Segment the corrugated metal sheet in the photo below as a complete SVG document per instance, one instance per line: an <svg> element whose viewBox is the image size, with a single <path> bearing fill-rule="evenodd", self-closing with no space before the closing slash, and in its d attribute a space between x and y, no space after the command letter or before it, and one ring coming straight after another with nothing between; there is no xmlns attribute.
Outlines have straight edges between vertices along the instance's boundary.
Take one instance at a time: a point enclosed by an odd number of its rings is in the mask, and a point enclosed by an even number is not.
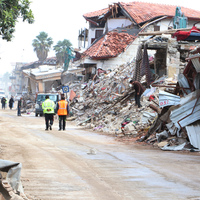
<svg viewBox="0 0 200 200"><path fill-rule="evenodd" d="M196 103L198 96L200 92L200 90L196 90L185 97L181 98L180 105L175 108L175 109L171 111L170 117L171 121L175 124L175 126L179 129L188 125L189 125L198 120L200 120L200 98L197 103L197 105ZM193 114L191 114L192 112L193 111ZM194 111L192 110L194 109ZM181 124L181 128L180 126ZM196 107L195 105L196 104Z"/></svg>
<svg viewBox="0 0 200 200"><path fill-rule="evenodd" d="M178 77L178 81L180 86L184 88L190 88L188 81L184 75L183 74L179 74ZM191 89L186 89L187 94L191 93ZM186 94L183 90L184 95L186 95Z"/></svg>
<svg viewBox="0 0 200 200"><path fill-rule="evenodd" d="M165 125L167 126L169 132L170 132L171 135L176 135L177 131L177 127L174 126L173 122L171 122Z"/></svg>
<svg viewBox="0 0 200 200"><path fill-rule="evenodd" d="M194 80L194 84L196 89L200 89L200 73L198 73L195 78Z"/></svg>
<svg viewBox="0 0 200 200"><path fill-rule="evenodd" d="M193 64L193 65L195 68L198 74L200 71L200 65L199 58L200 60L200 55L195 55L197 54L193 55L196 57L191 59L191 60Z"/></svg>
<svg viewBox="0 0 200 200"><path fill-rule="evenodd" d="M196 148L200 149L200 130L199 132L200 128L200 124L198 121L198 124L194 125L186 126L187 133L191 144Z"/></svg>
<svg viewBox="0 0 200 200"><path fill-rule="evenodd" d="M177 105L180 103L180 96L175 95L161 90L159 92L159 106L162 107L168 106Z"/></svg>

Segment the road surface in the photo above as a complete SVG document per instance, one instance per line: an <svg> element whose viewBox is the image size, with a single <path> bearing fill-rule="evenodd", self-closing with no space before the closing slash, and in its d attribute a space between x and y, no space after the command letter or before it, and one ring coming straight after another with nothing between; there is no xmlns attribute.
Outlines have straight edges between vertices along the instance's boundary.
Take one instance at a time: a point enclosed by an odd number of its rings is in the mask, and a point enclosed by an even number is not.
<svg viewBox="0 0 200 200"><path fill-rule="evenodd" d="M0 147L1 152L0 157L3 159L22 163L22 170L21 179L26 196L30 199L39 200L188 200L200 200L200 153L196 152L192 153L182 152L170 152L161 150L146 146L139 146L133 143L129 144L125 144L119 141L114 137L83 130L74 126L71 122L67 122L68 127L66 131L58 131L58 121L56 118L52 131L45 131L44 117L35 117L34 114L24 114L20 117L16 115L17 110L0 110L0 132L1 136Z"/></svg>

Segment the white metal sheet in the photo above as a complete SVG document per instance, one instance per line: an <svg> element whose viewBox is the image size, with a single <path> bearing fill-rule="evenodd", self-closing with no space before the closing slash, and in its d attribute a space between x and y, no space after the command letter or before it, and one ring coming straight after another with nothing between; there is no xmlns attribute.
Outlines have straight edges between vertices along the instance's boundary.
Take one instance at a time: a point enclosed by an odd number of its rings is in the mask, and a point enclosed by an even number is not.
<svg viewBox="0 0 200 200"><path fill-rule="evenodd" d="M191 144L196 148L200 149L200 130L199 132L200 128L200 123L199 123L195 125L192 125L186 126L187 133Z"/></svg>
<svg viewBox="0 0 200 200"><path fill-rule="evenodd" d="M162 107L176 105L180 104L180 96L175 95L161 90L159 92L159 106Z"/></svg>

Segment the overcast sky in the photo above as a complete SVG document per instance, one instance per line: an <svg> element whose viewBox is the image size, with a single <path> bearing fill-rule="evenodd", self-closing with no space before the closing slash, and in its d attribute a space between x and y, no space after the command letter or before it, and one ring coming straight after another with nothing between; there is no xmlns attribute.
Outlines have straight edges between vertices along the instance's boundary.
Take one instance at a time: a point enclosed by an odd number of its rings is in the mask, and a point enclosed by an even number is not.
<svg viewBox="0 0 200 200"><path fill-rule="evenodd" d="M8 42L0 40L0 74L4 74L6 71L11 72L13 68L13 63L18 62L33 62L38 60L32 46L32 42L36 37L39 33L43 31L47 33L50 38L51 36L54 42L53 46L57 44L58 41L66 39L70 40L74 48L78 47L78 42L77 40L79 31L81 28L88 27L88 22L87 24L83 17L83 14L94 11L102 9L108 7L108 5L120 1L101 0L97 1L91 0L74 0L70 1L64 0L32 0L31 8L34 14L35 20L34 24L29 24L26 22L18 22L16 27L16 31L12 42ZM173 5L177 5L194 9L200 10L200 1L196 0L168 0L166 4ZM144 2L161 3L164 1L158 0L144 0ZM48 56L56 56L52 50ZM129 0L125 0L121 2L132 2Z"/></svg>

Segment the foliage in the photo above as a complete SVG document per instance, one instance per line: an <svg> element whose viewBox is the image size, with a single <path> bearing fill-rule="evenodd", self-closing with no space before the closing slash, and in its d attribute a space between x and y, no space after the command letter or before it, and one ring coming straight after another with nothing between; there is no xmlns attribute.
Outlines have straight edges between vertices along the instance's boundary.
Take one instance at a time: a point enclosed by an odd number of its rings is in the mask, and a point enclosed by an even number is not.
<svg viewBox="0 0 200 200"><path fill-rule="evenodd" d="M57 62L60 64L63 64L65 61L65 56L67 48L67 47L71 47L72 45L70 41L66 39L62 40L64 41L58 41L56 45L52 47L54 48L53 49L56 53Z"/></svg>
<svg viewBox="0 0 200 200"><path fill-rule="evenodd" d="M44 32L40 32L40 33L37 37L36 35L36 39L33 40L32 46L34 47L34 51L35 51L39 60L40 61L42 62L47 58L49 50L50 50L51 46L53 43L53 41L51 37L48 37L48 34Z"/></svg>
<svg viewBox="0 0 200 200"><path fill-rule="evenodd" d="M28 21L30 24L34 22L34 17L32 11L29 7L30 7L30 1L28 0L0 0L0 35L2 35L2 39L9 41L11 41L13 34L15 30L15 27L18 17L22 17L23 21Z"/></svg>

